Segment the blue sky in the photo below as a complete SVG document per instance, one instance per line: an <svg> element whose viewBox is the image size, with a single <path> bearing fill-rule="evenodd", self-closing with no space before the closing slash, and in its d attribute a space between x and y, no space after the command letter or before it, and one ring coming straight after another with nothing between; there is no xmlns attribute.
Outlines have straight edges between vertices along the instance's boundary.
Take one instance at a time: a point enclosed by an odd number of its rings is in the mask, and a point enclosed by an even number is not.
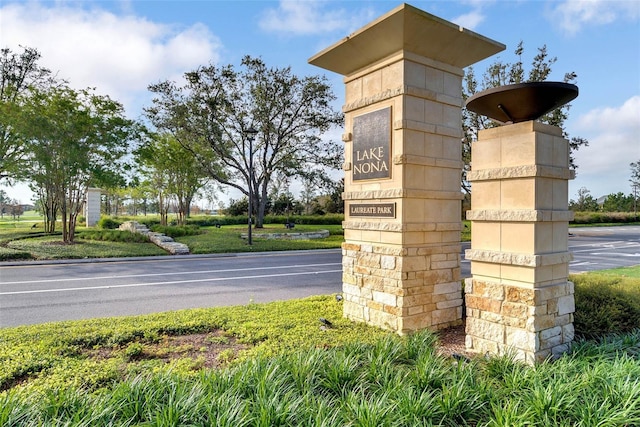
<svg viewBox="0 0 640 427"><path fill-rule="evenodd" d="M148 85L166 79L178 80L183 73L209 63L238 65L244 55L260 56L271 66L290 66L299 75L324 74L331 80L338 98L336 108L342 107L344 90L341 76L309 65L307 59L400 4L394 1L346 1L324 0L281 1L157 0L69 1L21 1L3 0L0 4L0 46L18 50L20 45L37 48L42 54L42 63L77 88L92 87L122 102L131 118L139 117L144 106L149 105ZM409 1L412 5L505 44L506 51L474 66L477 77L495 60L514 61L513 51L520 40L525 46L524 63L529 64L539 46L546 45L550 56L557 56L552 79L561 80L566 72L577 72L580 95L573 102L566 128L570 135L587 138L591 144L576 154L578 168L576 180L570 182L570 198L575 198L578 188L586 187L594 197L621 191L629 195L630 162L640 160L640 2L607 0L519 1L467 0L463 1ZM19 185L4 191L21 202L29 202L30 196L25 186ZM330 138L340 138L338 129Z"/></svg>

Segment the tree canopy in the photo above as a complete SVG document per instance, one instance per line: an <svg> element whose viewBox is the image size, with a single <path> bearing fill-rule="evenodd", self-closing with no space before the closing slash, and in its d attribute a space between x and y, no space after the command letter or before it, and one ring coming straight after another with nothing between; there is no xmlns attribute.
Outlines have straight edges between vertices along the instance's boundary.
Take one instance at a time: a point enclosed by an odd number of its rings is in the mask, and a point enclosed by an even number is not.
<svg viewBox="0 0 640 427"><path fill-rule="evenodd" d="M523 65L524 45L520 42L514 52L517 59L514 63L504 62L500 59L495 60L485 71L479 84L472 67L467 67L463 82L463 99L467 99L476 93L490 88L519 83L546 81L552 73L552 67L558 58L548 56L546 44L538 48L537 53L533 58L528 73ZM464 165L462 177L462 187L465 192L470 193L470 185L466 178L466 174L470 170L471 154L471 143L477 139L478 130L494 127L498 125L490 119L463 108L463 132L462 149ZM573 169L577 169L573 153L581 147L588 145L588 141L580 137L570 137L564 129L564 124L569 115L570 103L548 113L539 119L542 122L562 128L565 138L569 139L570 151L570 165ZM564 75L563 82L576 84L577 79L577 73L569 72Z"/></svg>
<svg viewBox="0 0 640 427"><path fill-rule="evenodd" d="M32 183L32 189L38 196L44 211L47 231L54 232L57 213L62 214L63 240L68 243L73 242L77 218L82 209L88 187L119 180L124 157L137 133L138 127L136 123L125 118L122 106L108 97L96 95L90 90L75 90L65 86L35 90L21 107L16 129L27 145L28 154L25 167Z"/></svg>
<svg viewBox="0 0 640 427"><path fill-rule="evenodd" d="M331 103L336 99L326 79L321 76L297 77L289 68L268 68L261 59L245 56L241 63L241 70L229 65L220 67L207 65L185 74L186 84L182 87L171 81L164 81L148 87L156 96L151 107L146 109L146 114L155 127L161 131L170 133L186 148L214 181L239 190L247 196L252 193L256 227L261 228L271 182L280 175L305 177L320 182L330 181L325 168L338 168L342 160L342 147L334 142L321 139L321 135L335 126L342 124L343 115L332 108ZM245 132L252 127L259 132L253 142ZM250 174L251 165L254 173Z"/></svg>
<svg viewBox="0 0 640 427"><path fill-rule="evenodd" d="M38 88L42 89L55 83L50 71L37 64L41 56L37 50L32 48L22 48L22 52L16 53L7 48L2 48L0 52L0 181L15 179L24 174L23 163L27 154L26 145L20 133L16 132L17 121L19 116L21 107L30 95L31 89Z"/></svg>

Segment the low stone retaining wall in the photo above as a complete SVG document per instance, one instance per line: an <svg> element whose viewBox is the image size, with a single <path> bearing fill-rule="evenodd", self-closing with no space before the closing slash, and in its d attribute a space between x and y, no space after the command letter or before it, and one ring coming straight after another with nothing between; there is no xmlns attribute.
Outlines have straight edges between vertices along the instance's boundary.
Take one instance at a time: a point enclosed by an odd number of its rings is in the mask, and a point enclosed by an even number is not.
<svg viewBox="0 0 640 427"><path fill-rule="evenodd" d="M328 230L319 230L314 232L306 232L284 233L253 233L254 238L270 239L293 240L297 240L318 239L325 238L329 237L330 233ZM247 233L241 233L241 238L246 239L248 238Z"/></svg>
<svg viewBox="0 0 640 427"><path fill-rule="evenodd" d="M119 230L125 230L141 234L147 235L152 242L161 248L174 255L184 255L190 253L188 246L184 244L176 242L170 237L162 233L151 232L146 226L135 221L127 221L119 226Z"/></svg>

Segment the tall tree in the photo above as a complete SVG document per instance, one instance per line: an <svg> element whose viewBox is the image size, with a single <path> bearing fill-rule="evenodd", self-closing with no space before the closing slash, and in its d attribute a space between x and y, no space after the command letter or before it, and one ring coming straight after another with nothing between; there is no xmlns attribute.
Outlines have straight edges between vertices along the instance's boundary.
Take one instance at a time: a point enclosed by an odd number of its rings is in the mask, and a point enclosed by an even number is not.
<svg viewBox="0 0 640 427"><path fill-rule="evenodd" d="M184 225L190 214L190 207L196 192L206 184L207 178L203 169L194 159L193 154L178 143L171 134L163 135L155 135L135 153L140 162L147 170L148 176L153 178L158 185L158 198L160 205L167 207L167 200L176 200L179 225ZM165 210L165 215L161 217L161 221L166 225L167 219Z"/></svg>
<svg viewBox="0 0 640 427"><path fill-rule="evenodd" d="M169 80L153 85L149 88L156 96L151 107L146 110L147 116L158 129L169 132L192 153L213 180L225 186L236 188L247 196L253 195L252 205L256 216L255 227L262 227L271 182L281 172L288 176L308 177L320 181L329 179L325 168L339 168L342 156L342 147L336 143L324 141L320 136L333 126L342 124L343 115L332 108L331 102L336 99L325 77L317 76L297 77L289 68L268 68L262 60L248 56L242 59L240 71L230 65L221 67L207 65L185 74L187 84L181 88ZM245 131L251 127L259 131L254 141L250 141Z"/></svg>
<svg viewBox="0 0 640 427"><path fill-rule="evenodd" d="M16 53L7 48L0 49L0 182L17 178L24 175L23 162L27 153L26 146L19 133L15 131L21 106L29 96L31 89L45 87L55 83L50 71L37 64L41 56L35 48L22 48L22 52Z"/></svg>
<svg viewBox="0 0 640 427"><path fill-rule="evenodd" d="M27 170L43 205L49 231L55 230L55 219L58 211L62 216L63 239L64 243L73 243L78 216L82 210L88 187L111 183L119 179L123 165L122 161L137 135L138 124L125 118L123 107L108 97L96 95L90 90L77 91L66 86L34 91L34 93L21 109L19 132L28 143L29 154Z"/></svg>
<svg viewBox="0 0 640 427"><path fill-rule="evenodd" d="M578 197L576 201L570 199L569 205L569 209L575 211L581 212L586 211L597 211L599 208L597 201L590 193L590 191L586 187L582 187L577 191Z"/></svg>
<svg viewBox="0 0 640 427"><path fill-rule="evenodd" d="M638 208L638 196L640 189L640 159L639 161L630 163L631 173L630 183L632 188L634 214L637 214Z"/></svg>
<svg viewBox="0 0 640 427"><path fill-rule="evenodd" d="M552 72L552 67L558 58L548 56L546 44L538 48L537 53L531 61L531 66L528 73L523 65L522 57L524 53L523 42L520 42L514 52L516 59L513 63L504 62L499 59L492 63L485 71L482 77L482 82L478 83L473 67L467 68L463 81L463 99L467 99L476 93L490 88L517 83L546 81ZM462 118L463 135L462 144L462 153L464 164L462 176L462 188L466 193L470 193L471 189L470 183L466 180L467 173L470 169L471 157L471 143L477 139L478 130L494 127L498 124L487 118L463 108ZM571 104L567 104L548 113L538 120L562 128L565 138L569 139L570 151L570 166L574 169L578 168L573 155L580 147L588 145L588 141L580 137L570 137L564 129L564 124L568 117ZM577 75L574 71L564 74L563 82L576 84Z"/></svg>

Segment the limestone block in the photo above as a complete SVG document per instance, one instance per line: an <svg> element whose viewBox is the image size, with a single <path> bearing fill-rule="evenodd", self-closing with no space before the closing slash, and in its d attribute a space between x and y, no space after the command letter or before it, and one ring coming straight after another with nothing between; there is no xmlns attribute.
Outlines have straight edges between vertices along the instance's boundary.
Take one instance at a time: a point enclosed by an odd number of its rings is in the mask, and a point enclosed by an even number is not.
<svg viewBox="0 0 640 427"><path fill-rule="evenodd" d="M449 96L456 98L461 98L461 93L460 89L462 84L462 75L457 73L449 72L443 72L444 85L442 93Z"/></svg>
<svg viewBox="0 0 640 427"><path fill-rule="evenodd" d="M402 316L403 312L403 308L395 306L383 305L383 311L388 314L390 314L397 317L398 316Z"/></svg>
<svg viewBox="0 0 640 427"><path fill-rule="evenodd" d="M527 318L527 324L526 329L533 332L548 329L556 326L556 316L553 314L548 314L546 315L537 315L533 317Z"/></svg>
<svg viewBox="0 0 640 427"><path fill-rule="evenodd" d="M382 328L394 331L400 330L398 327L400 322L400 318L392 314L381 311L375 310L370 310L369 317L368 321L372 324Z"/></svg>
<svg viewBox="0 0 640 427"><path fill-rule="evenodd" d="M417 306L410 306L404 309L402 315L405 316L413 316L422 314L426 312L425 307L426 306L419 305Z"/></svg>
<svg viewBox="0 0 640 427"><path fill-rule="evenodd" d="M563 335L562 334L562 327L557 326L559 327L554 327L549 329L543 330L539 332L540 339L548 340L550 338Z"/></svg>
<svg viewBox="0 0 640 427"><path fill-rule="evenodd" d="M444 269L449 269L456 268L459 264L458 260L452 260L450 261L431 261L431 268L435 270Z"/></svg>
<svg viewBox="0 0 640 427"><path fill-rule="evenodd" d="M506 343L518 350L526 352L535 352L540 349L540 344L538 334L518 328L507 327L505 333Z"/></svg>
<svg viewBox="0 0 640 427"><path fill-rule="evenodd" d="M462 323L462 307L460 304L459 306L447 308L440 309L436 309L431 312L431 326L437 329L441 329L449 326L458 325Z"/></svg>
<svg viewBox="0 0 640 427"><path fill-rule="evenodd" d="M406 120L410 120L418 122L425 122L425 118L427 115L427 108L426 101L416 97L408 96L404 98L404 102L403 106L402 117Z"/></svg>
<svg viewBox="0 0 640 427"><path fill-rule="evenodd" d="M473 280L473 293L483 298L488 298L501 301L504 300L505 294L505 287L498 283L492 282L487 282Z"/></svg>
<svg viewBox="0 0 640 427"><path fill-rule="evenodd" d="M398 328L397 331L401 333L405 333L409 332L428 328L432 326L432 312L428 312L405 317L399 318L397 324Z"/></svg>
<svg viewBox="0 0 640 427"><path fill-rule="evenodd" d="M404 69L404 82L406 85L413 86L420 88L426 88L427 82L427 73L429 69L422 64L412 61L403 61Z"/></svg>
<svg viewBox="0 0 640 427"><path fill-rule="evenodd" d="M466 324L466 333L475 337L481 337L482 339L492 341L496 343L500 343L504 342L505 332L505 327L501 324L483 320L474 318L468 318Z"/></svg>
<svg viewBox="0 0 640 427"><path fill-rule="evenodd" d="M484 140L479 140L472 143L472 166L473 170L479 170L501 168L501 143L499 139L490 139Z"/></svg>
<svg viewBox="0 0 640 427"><path fill-rule="evenodd" d="M503 302L501 308L501 314L506 316L519 319L526 320L528 313L528 306L524 304L509 302Z"/></svg>
<svg viewBox="0 0 640 427"><path fill-rule="evenodd" d="M573 341L575 333L574 327L573 323L570 323L563 326L562 327L562 334L564 338L564 342L569 342Z"/></svg>
<svg viewBox="0 0 640 427"><path fill-rule="evenodd" d="M365 98L375 97L382 92L382 73L379 69L371 72L367 74L362 77L362 97Z"/></svg>
<svg viewBox="0 0 640 427"><path fill-rule="evenodd" d="M561 316L576 312L575 311L575 301L573 295L569 295L558 298L558 315Z"/></svg>
<svg viewBox="0 0 640 427"><path fill-rule="evenodd" d="M500 251L505 252L530 253L536 253L535 248L535 225L530 223L515 223L505 222L500 225Z"/></svg>
<svg viewBox="0 0 640 427"><path fill-rule="evenodd" d="M374 290L373 292L372 290L373 301L383 304L391 306L396 306L397 304L397 297L394 295L389 294L382 292Z"/></svg>
<svg viewBox="0 0 640 427"><path fill-rule="evenodd" d="M463 304L463 300L464 299L460 298L458 299L454 299L437 302L436 303L436 309L438 310L442 310L457 307L461 307Z"/></svg>
<svg viewBox="0 0 640 427"><path fill-rule="evenodd" d="M548 165L553 166L555 162L553 158L554 154L554 136L549 134L541 133L533 133L534 138L535 148L535 156L530 159L537 164L544 165Z"/></svg>
<svg viewBox="0 0 640 427"><path fill-rule="evenodd" d="M453 282L445 283L437 283L434 285L433 294L436 295L442 294L461 293L461 283L457 281Z"/></svg>
<svg viewBox="0 0 640 427"><path fill-rule="evenodd" d="M398 305L409 307L414 306L419 306L428 305L432 303L432 293L420 293L422 294L417 294L406 296L398 297L397 299Z"/></svg>
<svg viewBox="0 0 640 427"><path fill-rule="evenodd" d="M570 343L565 343L560 345L559 345L552 348L551 351L552 356L555 358L559 357L568 351L569 351L570 347Z"/></svg>
<svg viewBox="0 0 640 427"><path fill-rule="evenodd" d="M483 320L495 323L502 324L506 326L510 324L506 322L505 323L505 319L503 315L497 312L487 311L478 309L477 311L479 315L475 317Z"/></svg>
<svg viewBox="0 0 640 427"><path fill-rule="evenodd" d="M404 64L400 61L392 63L381 69L381 90L383 91L396 88L404 82Z"/></svg>
<svg viewBox="0 0 640 427"><path fill-rule="evenodd" d="M358 320L362 321L364 318L364 310L362 305L358 304L345 300L343 300L343 314L348 318L354 320Z"/></svg>
<svg viewBox="0 0 640 427"><path fill-rule="evenodd" d="M532 178L523 178L525 179L506 180L502 181L500 187L501 191L500 196L501 204L501 208L509 207L509 209L535 209L535 180Z"/></svg>
<svg viewBox="0 0 640 427"><path fill-rule="evenodd" d="M516 286L505 286L505 300L509 302L524 303L522 304L532 305L538 300L536 297L536 292L534 289L524 288Z"/></svg>
<svg viewBox="0 0 640 427"><path fill-rule="evenodd" d="M556 135L553 139L553 145L552 164L557 167L568 168L569 166L569 141L561 136L560 137Z"/></svg>

